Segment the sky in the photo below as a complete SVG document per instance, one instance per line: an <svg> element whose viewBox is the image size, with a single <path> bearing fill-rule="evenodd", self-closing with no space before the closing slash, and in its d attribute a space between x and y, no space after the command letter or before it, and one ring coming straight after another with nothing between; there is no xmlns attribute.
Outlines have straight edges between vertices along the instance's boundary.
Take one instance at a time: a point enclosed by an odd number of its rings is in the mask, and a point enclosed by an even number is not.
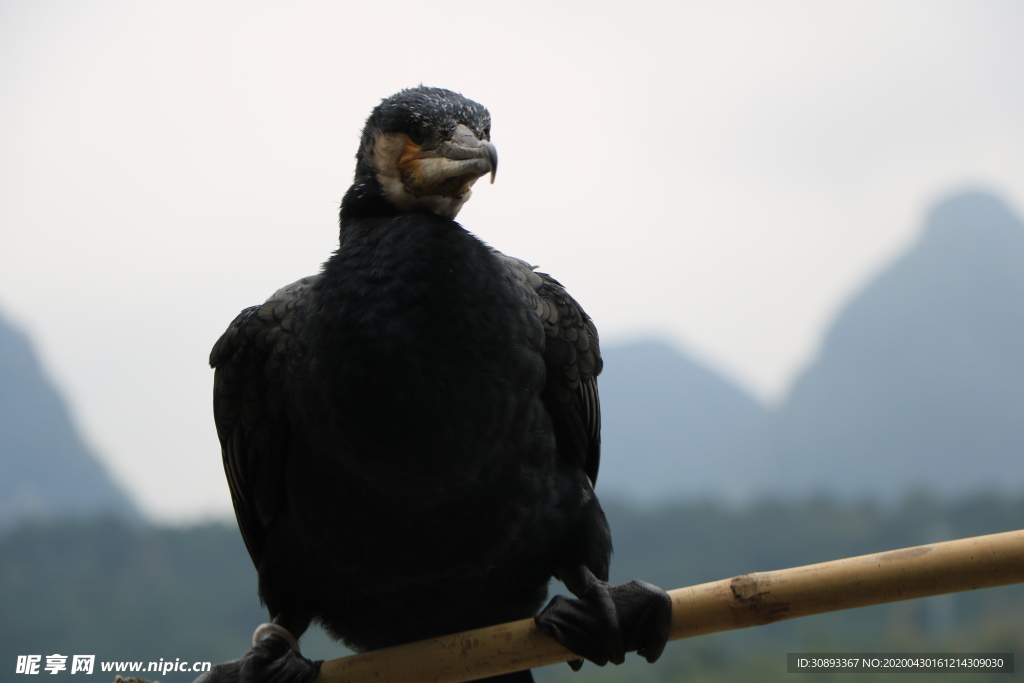
<svg viewBox="0 0 1024 683"><path fill-rule="evenodd" d="M594 317L606 345L652 336L666 338L769 402L781 400L794 376L813 359L822 334L844 300L916 238L926 209L943 195L964 187L989 187L1020 210L1024 201L1024 5L1014 0L699 2L522 1L514 3L386 2L140 2L0 0L0 313L30 334L51 377L60 385L88 442L150 518L168 523L231 515L210 405L209 348L238 311L318 268L337 245L337 208L352 175L361 125L381 98L418 83L454 89L490 108L501 166L494 186L479 182L458 220L483 240L556 276Z"/></svg>

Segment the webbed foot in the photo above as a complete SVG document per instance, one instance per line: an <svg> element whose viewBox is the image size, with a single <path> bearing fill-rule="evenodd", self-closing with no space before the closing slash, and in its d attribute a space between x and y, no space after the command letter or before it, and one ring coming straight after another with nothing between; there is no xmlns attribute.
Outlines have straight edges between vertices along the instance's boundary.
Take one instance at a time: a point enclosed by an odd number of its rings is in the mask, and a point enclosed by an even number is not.
<svg viewBox="0 0 1024 683"><path fill-rule="evenodd" d="M627 652L636 651L649 662L654 662L660 657L668 640L672 610L671 599L665 591L651 584L635 580L625 584L613 585L598 579L585 567L581 566L562 580L578 599L555 596L535 619L538 627L575 654L602 666L610 661L616 664L622 663ZM569 664L577 670L582 662L578 661Z"/></svg>
<svg viewBox="0 0 1024 683"><path fill-rule="evenodd" d="M262 624L255 632L253 638L253 647L239 659L214 665L210 671L197 678L194 683L310 683L318 676L322 662L308 660L301 655L296 639L286 630L275 624Z"/></svg>

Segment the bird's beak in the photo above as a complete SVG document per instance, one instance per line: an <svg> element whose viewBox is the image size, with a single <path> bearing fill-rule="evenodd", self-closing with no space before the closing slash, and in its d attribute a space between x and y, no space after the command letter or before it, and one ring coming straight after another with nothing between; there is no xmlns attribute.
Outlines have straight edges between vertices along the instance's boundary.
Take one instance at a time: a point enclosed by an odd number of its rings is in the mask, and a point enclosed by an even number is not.
<svg viewBox="0 0 1024 683"><path fill-rule="evenodd" d="M482 169L486 161L486 169L480 175L490 171L490 182L493 184L497 168L497 156L496 147L488 141L482 141L476 137L472 130L460 123L455 130L451 138L440 146L439 151L444 157L454 160L478 160Z"/></svg>
<svg viewBox="0 0 1024 683"><path fill-rule="evenodd" d="M497 154L495 146L488 141L482 141L465 125L459 124L449 139L429 149L408 140L401 151L396 165L406 188L418 196L431 195L449 197L459 197L465 195L478 178L489 173L493 182L497 167Z"/></svg>

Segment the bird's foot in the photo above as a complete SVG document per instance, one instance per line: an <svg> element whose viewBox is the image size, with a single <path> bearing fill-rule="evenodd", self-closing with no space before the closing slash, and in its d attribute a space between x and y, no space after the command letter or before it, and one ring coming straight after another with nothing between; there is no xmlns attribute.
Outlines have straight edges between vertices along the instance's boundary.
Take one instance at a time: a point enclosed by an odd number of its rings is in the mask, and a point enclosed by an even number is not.
<svg viewBox="0 0 1024 683"><path fill-rule="evenodd" d="M261 624L256 630L253 637L253 647L241 658L212 666L211 671L196 679L195 683L310 683L318 676L322 662L308 660L301 655L297 640L284 628L276 624Z"/></svg>
<svg viewBox="0 0 1024 683"><path fill-rule="evenodd" d="M535 619L539 628L577 655L602 666L610 661L616 664L622 663L627 652L636 651L650 663L660 658L668 639L672 612L671 599L665 591L651 584L635 580L625 584L613 585L598 579L585 567L581 567L566 584L578 599L556 596ZM569 662L574 670L578 670L583 661Z"/></svg>

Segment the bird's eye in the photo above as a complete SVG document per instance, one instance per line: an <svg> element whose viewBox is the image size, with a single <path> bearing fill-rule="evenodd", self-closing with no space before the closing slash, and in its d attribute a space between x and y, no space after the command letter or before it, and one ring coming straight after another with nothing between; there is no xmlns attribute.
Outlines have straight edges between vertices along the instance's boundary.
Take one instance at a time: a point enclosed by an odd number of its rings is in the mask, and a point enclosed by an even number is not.
<svg viewBox="0 0 1024 683"><path fill-rule="evenodd" d="M418 127L412 127L408 132L409 137L413 143L419 145L423 144L425 138L422 130Z"/></svg>

